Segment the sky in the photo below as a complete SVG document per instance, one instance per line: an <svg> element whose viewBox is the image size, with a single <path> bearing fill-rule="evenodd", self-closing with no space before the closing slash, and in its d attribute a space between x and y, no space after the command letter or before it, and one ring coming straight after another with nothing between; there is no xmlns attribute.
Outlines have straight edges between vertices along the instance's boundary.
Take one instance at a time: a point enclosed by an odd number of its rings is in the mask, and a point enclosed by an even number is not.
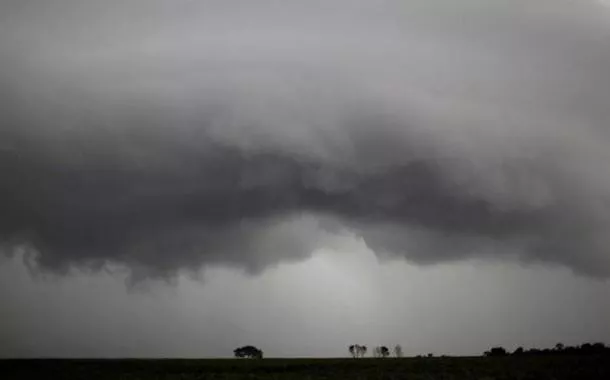
<svg viewBox="0 0 610 380"><path fill-rule="evenodd" d="M224 357L239 345L255 344L271 356L344 356L350 344L401 346L406 354L477 355L493 345L536 347L610 340L610 148L610 6L606 1L568 0L372 0L290 1L268 0L108 0L6 0L0 6L0 174L0 357Z"/></svg>

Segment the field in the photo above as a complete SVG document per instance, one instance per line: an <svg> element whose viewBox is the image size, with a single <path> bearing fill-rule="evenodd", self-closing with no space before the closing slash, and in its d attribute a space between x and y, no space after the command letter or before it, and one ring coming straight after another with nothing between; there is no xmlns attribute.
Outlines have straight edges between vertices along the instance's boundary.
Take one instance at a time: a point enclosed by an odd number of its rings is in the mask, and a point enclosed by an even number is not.
<svg viewBox="0 0 610 380"><path fill-rule="evenodd" d="M351 380L366 379L454 380L469 379L481 380L538 379L560 380L565 379L610 379L610 361L608 357L558 356L539 357L464 357L381 359L268 359L259 360L239 359L183 360L31 360L0 360L0 379L51 379L55 380L83 379L94 380L101 379L132 380L149 379L153 380L228 379L347 379Z"/></svg>

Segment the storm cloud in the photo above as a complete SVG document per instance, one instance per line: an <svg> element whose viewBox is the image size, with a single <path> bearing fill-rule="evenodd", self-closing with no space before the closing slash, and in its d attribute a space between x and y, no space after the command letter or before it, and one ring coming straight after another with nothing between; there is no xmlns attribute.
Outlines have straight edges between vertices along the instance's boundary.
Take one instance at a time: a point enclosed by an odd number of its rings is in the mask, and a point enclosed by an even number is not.
<svg viewBox="0 0 610 380"><path fill-rule="evenodd" d="M425 264L477 256L564 265L581 274L610 276L610 48L610 9L595 1L462 1L459 5L442 1L105 1L19 1L0 4L0 173L0 236L5 254L26 251L36 267L63 272L73 266L99 269L108 263L129 265L136 276L165 276L210 265L230 265L256 272L281 261L303 259L316 249L334 244L334 237L346 234L358 236L375 252Z"/></svg>

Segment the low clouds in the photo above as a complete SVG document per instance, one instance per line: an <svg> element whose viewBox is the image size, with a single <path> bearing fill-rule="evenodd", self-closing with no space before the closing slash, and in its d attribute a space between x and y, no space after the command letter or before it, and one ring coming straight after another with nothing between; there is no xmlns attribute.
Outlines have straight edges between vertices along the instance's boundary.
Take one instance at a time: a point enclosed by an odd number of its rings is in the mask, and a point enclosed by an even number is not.
<svg viewBox="0 0 610 380"><path fill-rule="evenodd" d="M438 1L350 1L319 2L155 1L106 2L103 8L93 2L10 2L3 4L0 51L7 63L0 69L2 125L0 129L0 234L6 252L29 246L41 267L61 271L73 265L97 268L107 262L129 265L137 276L165 276L207 265L232 265L255 272L281 261L305 258L315 249L334 244L336 234L354 234L378 253L399 256L421 264L473 257L510 257L525 261L564 265L580 273L607 277L610 273L610 169L609 136L610 56L607 45L610 23L599 4L564 1L495 1L482 3L472 0L457 6Z"/></svg>

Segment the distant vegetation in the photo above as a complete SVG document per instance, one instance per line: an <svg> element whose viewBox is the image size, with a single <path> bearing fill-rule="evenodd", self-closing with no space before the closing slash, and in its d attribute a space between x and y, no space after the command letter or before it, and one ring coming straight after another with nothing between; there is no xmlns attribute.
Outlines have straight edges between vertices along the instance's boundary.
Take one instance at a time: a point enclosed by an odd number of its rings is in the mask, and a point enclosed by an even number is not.
<svg viewBox="0 0 610 380"><path fill-rule="evenodd" d="M399 358L403 357L402 345L396 345L394 348L394 353L395 357Z"/></svg>
<svg viewBox="0 0 610 380"><path fill-rule="evenodd" d="M367 346L363 345L355 344L349 346L348 350L350 354L353 358L362 358L366 356L367 350ZM385 346L378 346L373 349L372 356L378 358L385 358L390 357L391 353L389 348ZM403 357L403 351L401 345L396 345L393 350L394 356L398 358Z"/></svg>
<svg viewBox="0 0 610 380"><path fill-rule="evenodd" d="M263 357L263 351L254 346L248 345L246 346L240 347L234 350L234 356L237 358L249 358L262 359Z"/></svg>
<svg viewBox="0 0 610 380"><path fill-rule="evenodd" d="M553 355L569 355L573 356L592 355L610 355L610 348L603 343L599 342L600 343L586 343L579 346L566 346L562 343L558 343L552 348L539 349L533 348L526 350L523 347L519 347L510 354L504 347L494 347L489 350L484 352L484 356L496 357L501 356L530 356Z"/></svg>
<svg viewBox="0 0 610 380"><path fill-rule="evenodd" d="M610 347L600 342L595 343L586 343L576 346L566 346L562 343L558 343L552 348L540 349L536 348L525 349L520 346L511 353L503 347L499 346L493 347L489 350L484 352L483 356L487 357L520 356L540 356L547 355L584 356L591 355L595 356L606 355L610 356ZM396 345L391 352L387 346L377 346L372 349L372 358L386 358L392 355L397 358L403 358L403 350L401 345ZM255 346L248 345L234 349L234 356L237 358L250 358L263 359L263 351ZM359 344L353 344L348 347L348 351L351 357L356 358L364 358L368 351L367 346ZM431 358L435 356L429 352L425 357ZM417 355L416 358L423 358L423 355ZM442 357L448 357L443 354Z"/></svg>
<svg viewBox="0 0 610 380"><path fill-rule="evenodd" d="M367 351L367 347L363 345L355 344L356 345L351 345L347 348L352 357L355 358L364 357Z"/></svg>
<svg viewBox="0 0 610 380"><path fill-rule="evenodd" d="M389 356L390 355L390 351L389 350L386 346L377 346L379 347L375 347L373 354L375 358L385 358Z"/></svg>

